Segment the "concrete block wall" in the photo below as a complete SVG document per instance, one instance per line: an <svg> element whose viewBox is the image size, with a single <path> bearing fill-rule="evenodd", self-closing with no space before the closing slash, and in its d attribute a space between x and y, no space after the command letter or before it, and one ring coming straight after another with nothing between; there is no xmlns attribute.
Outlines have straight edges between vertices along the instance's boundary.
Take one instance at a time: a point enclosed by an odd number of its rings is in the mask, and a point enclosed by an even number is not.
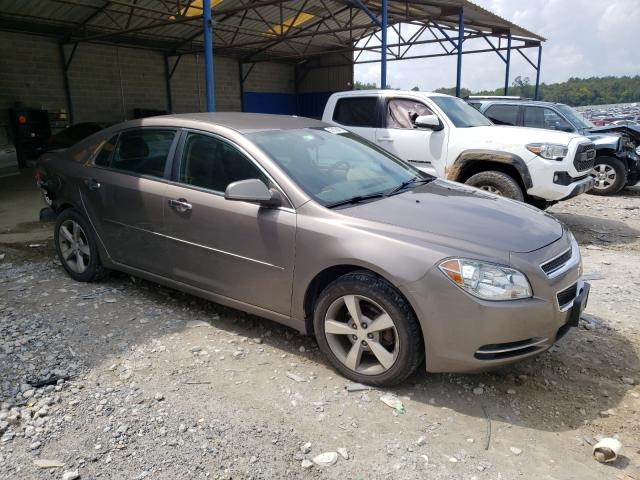
<svg viewBox="0 0 640 480"><path fill-rule="evenodd" d="M284 64L262 62L264 63L256 63L247 78L244 84L244 91L249 92L287 93L291 94L295 93L295 83L294 68L292 65ZM245 73L249 71L250 65L246 64L242 66Z"/></svg>
<svg viewBox="0 0 640 480"><path fill-rule="evenodd" d="M81 43L77 49L68 72L75 122L92 121L115 122L133 118L133 108L167 110L168 106L164 72L164 57L160 52L108 45ZM67 109L62 68L60 61L57 40L50 37L4 32L0 32L0 115L6 115L6 110L19 102L25 107L42 108L52 111ZM179 63L171 80L173 111L177 113L205 111L203 55L185 55ZM239 111L241 107L238 61L233 58L215 56L215 82L216 108L220 111ZM283 64L261 63L254 67L245 84L245 91L288 93L295 93L294 67ZM67 58L72 47L66 46ZM170 59L170 69L173 64L175 57Z"/></svg>
<svg viewBox="0 0 640 480"><path fill-rule="evenodd" d="M66 108L63 80L57 43L43 37L0 32L0 122L9 121L5 117L8 108L15 106L16 101L22 102L25 106L55 110Z"/></svg>
<svg viewBox="0 0 640 480"><path fill-rule="evenodd" d="M178 113L204 111L206 107L204 76L203 55L194 54L183 56L177 66L171 81L173 112ZM241 111L239 75L237 59L215 56L214 61L214 88L216 99L216 110L221 111ZM173 67L176 57L171 57L169 64L169 69Z"/></svg>
<svg viewBox="0 0 640 480"><path fill-rule="evenodd" d="M298 86L299 93L320 92L330 92L348 90L353 89L353 66L347 54L328 54L312 58L304 68L308 69L302 80Z"/></svg>

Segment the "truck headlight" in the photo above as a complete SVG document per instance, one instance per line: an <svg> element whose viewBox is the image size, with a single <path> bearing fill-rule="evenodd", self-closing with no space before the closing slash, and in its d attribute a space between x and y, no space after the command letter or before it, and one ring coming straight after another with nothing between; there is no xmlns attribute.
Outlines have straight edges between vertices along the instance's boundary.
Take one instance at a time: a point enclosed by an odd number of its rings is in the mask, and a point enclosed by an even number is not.
<svg viewBox="0 0 640 480"><path fill-rule="evenodd" d="M528 298L532 296L532 289L525 275L517 270L504 266L476 260L460 258L446 260L439 264L439 269L455 284L467 292L481 299L502 301Z"/></svg>
<svg viewBox="0 0 640 480"><path fill-rule="evenodd" d="M556 144L536 143L526 145L526 148L533 153L542 157L543 158L551 160L562 160L566 156L568 152L568 148L565 146Z"/></svg>

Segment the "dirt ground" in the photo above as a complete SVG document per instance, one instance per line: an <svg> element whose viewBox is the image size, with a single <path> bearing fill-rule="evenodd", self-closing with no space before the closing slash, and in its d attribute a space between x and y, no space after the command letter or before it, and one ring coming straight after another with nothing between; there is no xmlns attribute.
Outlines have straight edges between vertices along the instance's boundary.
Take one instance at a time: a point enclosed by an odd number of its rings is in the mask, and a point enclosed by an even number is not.
<svg viewBox="0 0 640 480"><path fill-rule="evenodd" d="M459 479L640 479L640 186L607 198L585 195L554 206L549 212L569 225L581 244L586 276L592 284L590 302L581 324L548 352L512 367L477 375L432 375L419 371L401 386L390 391L401 398L407 412L399 413L379 400L385 390L347 391L349 382L331 370L312 340L280 325L121 274L114 274L98 284L81 284L68 279L54 255L50 224L38 224L36 202L29 221L13 217L0 225L0 478L14 479L105 478L130 479L224 478ZM595 462L590 453L597 438L617 436L625 446L617 462L605 465ZM318 454L345 449L348 457L324 467L308 463ZM3 198L0 208L11 208Z"/></svg>

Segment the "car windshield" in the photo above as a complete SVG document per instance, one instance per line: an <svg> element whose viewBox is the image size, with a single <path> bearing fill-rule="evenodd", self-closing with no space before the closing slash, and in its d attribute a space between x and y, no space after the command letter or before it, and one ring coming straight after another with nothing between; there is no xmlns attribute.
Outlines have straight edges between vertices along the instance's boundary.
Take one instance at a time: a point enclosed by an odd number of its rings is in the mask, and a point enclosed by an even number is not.
<svg viewBox="0 0 640 480"><path fill-rule="evenodd" d="M557 105L557 109L575 126L577 126L580 128L590 129L595 127L593 123L592 123L581 115L574 109L566 105Z"/></svg>
<svg viewBox="0 0 640 480"><path fill-rule="evenodd" d="M289 130L280 130L252 133L247 136L279 165L304 191L320 204L330 207L335 204L371 197L382 196L405 184L410 184L414 178L431 178L418 170L365 140L338 127L326 127Z"/></svg>
<svg viewBox="0 0 640 480"><path fill-rule="evenodd" d="M488 126L493 124L490 120L477 110L459 98L447 96L432 96L430 98L448 117L455 127L460 128L464 128L480 126Z"/></svg>

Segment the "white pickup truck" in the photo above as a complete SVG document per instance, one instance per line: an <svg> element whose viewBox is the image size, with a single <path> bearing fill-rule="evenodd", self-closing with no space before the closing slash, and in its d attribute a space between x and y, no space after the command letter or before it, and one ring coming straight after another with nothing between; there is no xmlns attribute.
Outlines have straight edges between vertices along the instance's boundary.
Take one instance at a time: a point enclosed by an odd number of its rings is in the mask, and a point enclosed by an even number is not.
<svg viewBox="0 0 640 480"><path fill-rule="evenodd" d="M593 143L586 137L575 134L538 129L495 125L483 115L459 98L435 93L387 90L359 90L334 93L329 99L324 110L323 121L343 127L361 136L405 160L422 170L437 176L464 183L504 196L533 204L542 208L552 203L578 195L592 188L595 182L590 175L596 153Z"/></svg>

